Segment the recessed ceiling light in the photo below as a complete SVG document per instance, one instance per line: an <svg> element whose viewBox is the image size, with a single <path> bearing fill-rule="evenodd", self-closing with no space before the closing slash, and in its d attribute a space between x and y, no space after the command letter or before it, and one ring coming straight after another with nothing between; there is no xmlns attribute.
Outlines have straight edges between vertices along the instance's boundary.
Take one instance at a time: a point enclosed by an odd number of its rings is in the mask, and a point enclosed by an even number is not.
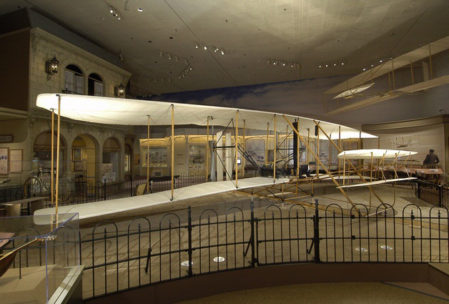
<svg viewBox="0 0 449 304"><path fill-rule="evenodd" d="M204 46L203 49L206 50L207 50L207 46Z"/></svg>
<svg viewBox="0 0 449 304"><path fill-rule="evenodd" d="M137 11L139 12L143 12L144 11L143 8L138 8Z"/></svg>

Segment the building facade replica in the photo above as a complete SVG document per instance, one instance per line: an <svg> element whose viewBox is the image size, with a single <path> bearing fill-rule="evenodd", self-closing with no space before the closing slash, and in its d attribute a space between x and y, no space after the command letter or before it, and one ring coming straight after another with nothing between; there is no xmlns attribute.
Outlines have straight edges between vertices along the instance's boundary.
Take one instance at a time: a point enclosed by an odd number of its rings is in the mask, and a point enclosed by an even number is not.
<svg viewBox="0 0 449 304"><path fill-rule="evenodd" d="M22 10L2 17L3 21L11 26L0 34L2 70L11 71L1 74L1 87L5 93L2 97L0 132L3 138L0 147L11 161L6 167L2 167L1 177L10 180L9 184L22 185L33 175L48 175L50 170L50 150L51 145L50 116L35 107L36 95L45 92L65 92L69 93L102 96L124 96L125 87L131 74L120 67L120 61L111 54L32 10ZM132 156L136 143L129 129L117 126L89 125L74 121L62 120L61 125L61 177L69 181L83 180L90 185L106 180L110 182L120 182L132 173Z"/></svg>

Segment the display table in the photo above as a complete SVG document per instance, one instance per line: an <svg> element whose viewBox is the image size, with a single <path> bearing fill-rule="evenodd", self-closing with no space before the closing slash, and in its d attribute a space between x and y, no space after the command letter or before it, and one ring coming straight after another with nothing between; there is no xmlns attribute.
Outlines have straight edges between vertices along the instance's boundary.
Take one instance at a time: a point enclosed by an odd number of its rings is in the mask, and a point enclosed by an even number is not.
<svg viewBox="0 0 449 304"><path fill-rule="evenodd" d="M0 203L0 205L2 205L6 207L6 212L8 216L19 216L21 215L21 211L22 205L27 204L28 214L31 214L36 210L40 209L44 207L44 202L49 198L47 197L42 196L40 197L34 197L23 199L8 202Z"/></svg>

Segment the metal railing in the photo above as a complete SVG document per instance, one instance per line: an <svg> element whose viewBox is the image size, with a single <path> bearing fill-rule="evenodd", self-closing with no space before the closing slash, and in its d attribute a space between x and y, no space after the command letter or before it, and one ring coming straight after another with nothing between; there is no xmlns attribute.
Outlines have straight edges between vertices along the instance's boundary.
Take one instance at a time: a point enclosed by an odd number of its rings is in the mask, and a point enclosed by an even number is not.
<svg viewBox="0 0 449 304"><path fill-rule="evenodd" d="M234 206L225 210L189 208L156 216L135 218L129 221L97 223L94 227L83 229L80 233L79 249L81 262L85 267L83 275L83 291L85 299L97 297L142 286L216 272L278 264L297 263L379 263L402 263L449 262L448 252L449 248L448 227L449 214L446 208L424 208L410 204L397 211L387 204L371 209L364 205L358 205L348 210L336 204L320 205L316 199L315 204L303 205L273 204L256 208L254 204L261 205L263 201L251 202L248 208ZM12 267L20 268L43 265L45 248L38 245L33 245L18 253ZM55 264L55 245L48 253L48 261ZM9 250L22 245L14 241L2 248ZM28 241L27 237L22 235L21 240ZM29 236L37 234L32 229Z"/></svg>
<svg viewBox="0 0 449 304"><path fill-rule="evenodd" d="M192 216L192 209L162 215L158 222L144 216L125 223L99 223L81 238L82 262L85 266L84 277L84 298L92 298L136 287L209 273L267 265L305 262L328 263L390 262L395 263L449 262L448 253L448 210L443 208L422 208L411 204L398 211L387 205L381 205L375 209L369 209L364 205L357 205L349 210L341 208L338 204L320 205L317 200L314 205L308 207L300 205L270 205L264 208L255 209L252 201L249 210L233 207L220 214L214 209L203 210L196 216Z"/></svg>
<svg viewBox="0 0 449 304"><path fill-rule="evenodd" d="M416 180L416 194L417 198L421 199L430 203L436 204L438 206L447 208L449 204L449 187L446 185L439 184L423 180Z"/></svg>

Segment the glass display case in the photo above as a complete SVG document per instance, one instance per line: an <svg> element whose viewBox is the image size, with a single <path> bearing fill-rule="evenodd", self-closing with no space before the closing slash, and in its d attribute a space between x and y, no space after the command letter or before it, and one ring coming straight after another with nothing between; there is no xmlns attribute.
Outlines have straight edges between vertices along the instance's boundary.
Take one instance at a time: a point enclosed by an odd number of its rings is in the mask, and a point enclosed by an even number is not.
<svg viewBox="0 0 449 304"><path fill-rule="evenodd" d="M70 297L79 282L82 269L80 265L78 214L59 214L57 224L53 215L37 216L6 217L0 218L0 293L1 303L63 303L62 298Z"/></svg>

